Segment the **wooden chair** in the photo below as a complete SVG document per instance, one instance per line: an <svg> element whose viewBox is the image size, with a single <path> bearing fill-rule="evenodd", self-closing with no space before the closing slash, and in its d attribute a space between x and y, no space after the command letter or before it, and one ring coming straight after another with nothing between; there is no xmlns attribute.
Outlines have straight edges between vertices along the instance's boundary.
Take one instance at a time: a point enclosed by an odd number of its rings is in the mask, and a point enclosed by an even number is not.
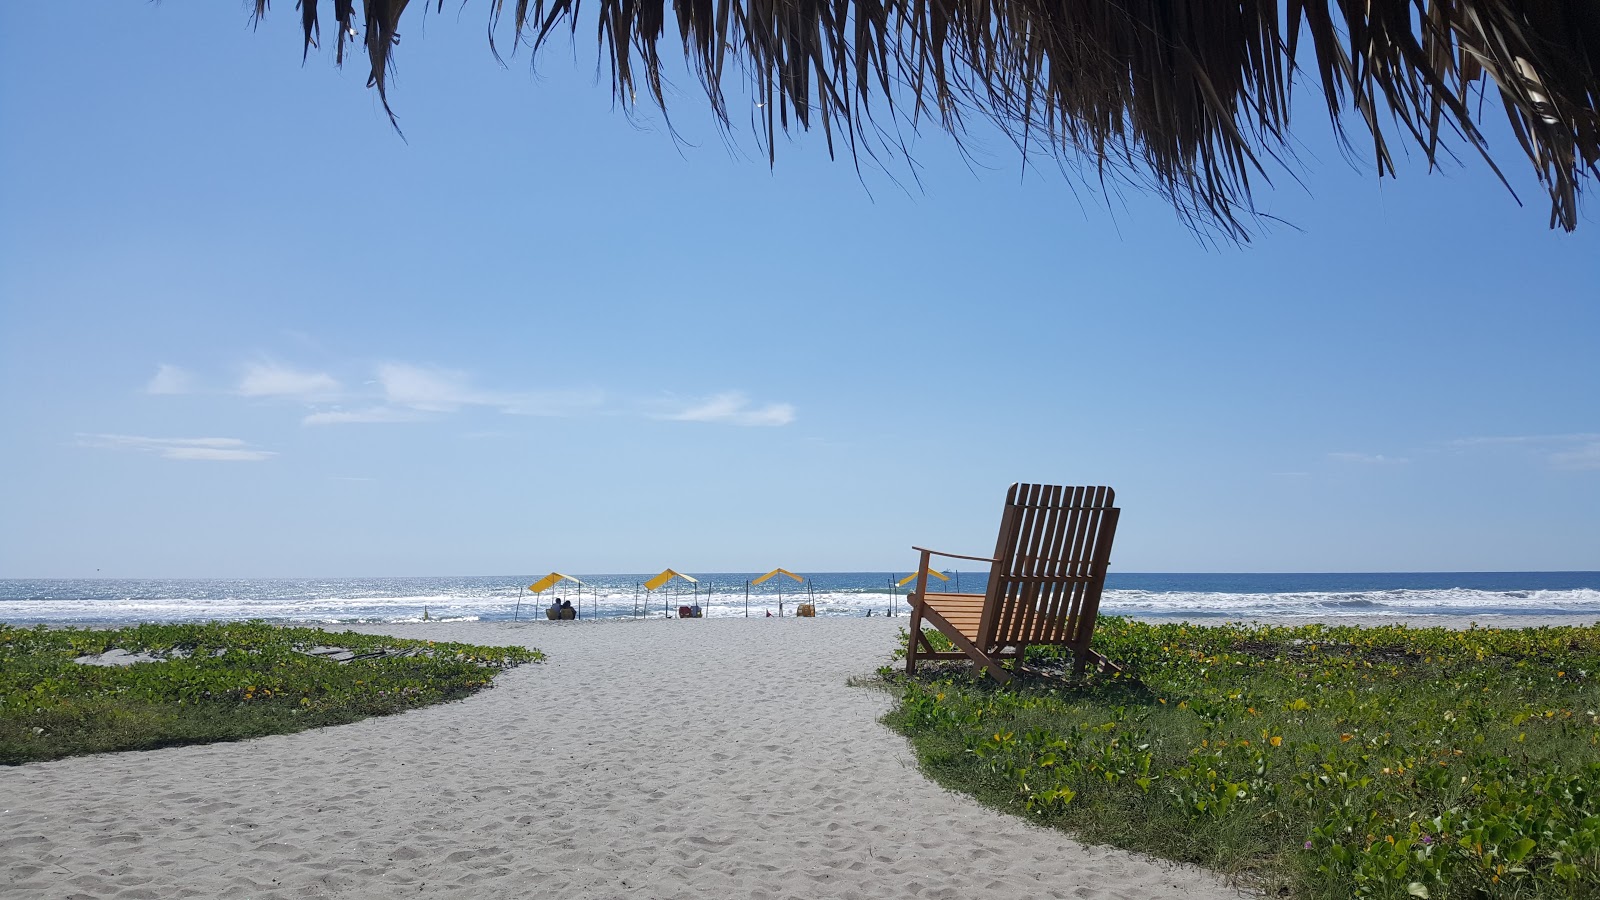
<svg viewBox="0 0 1600 900"><path fill-rule="evenodd" d="M993 558L944 553L914 546L921 554L915 591L908 597L912 609L911 638L907 648L906 671L913 674L922 659L970 659L1003 684L1013 676L1000 663L1011 659L1013 670L1021 671L1025 649L1031 645L1070 646L1074 656L1074 678L1080 678L1091 660L1102 669L1121 669L1089 648L1120 510L1114 506L1114 491L1107 487L1068 487L1014 483L1008 492ZM929 593L927 587L932 556L988 562L991 567L986 594ZM960 652L937 652L922 631L924 619L949 638Z"/></svg>

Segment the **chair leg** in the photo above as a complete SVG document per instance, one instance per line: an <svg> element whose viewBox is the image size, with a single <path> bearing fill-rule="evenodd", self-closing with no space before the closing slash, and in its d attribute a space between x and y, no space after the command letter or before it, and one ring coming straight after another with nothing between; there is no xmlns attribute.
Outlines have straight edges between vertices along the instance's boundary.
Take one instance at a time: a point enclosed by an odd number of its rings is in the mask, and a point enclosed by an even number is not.
<svg viewBox="0 0 1600 900"><path fill-rule="evenodd" d="M923 639L922 634L922 618L920 604L912 603L911 621L906 653L906 674L915 675L918 660L919 646Z"/></svg>
<svg viewBox="0 0 1600 900"><path fill-rule="evenodd" d="M1013 676L994 657L984 654L975 660L985 669L996 682L1003 685L1009 682Z"/></svg>

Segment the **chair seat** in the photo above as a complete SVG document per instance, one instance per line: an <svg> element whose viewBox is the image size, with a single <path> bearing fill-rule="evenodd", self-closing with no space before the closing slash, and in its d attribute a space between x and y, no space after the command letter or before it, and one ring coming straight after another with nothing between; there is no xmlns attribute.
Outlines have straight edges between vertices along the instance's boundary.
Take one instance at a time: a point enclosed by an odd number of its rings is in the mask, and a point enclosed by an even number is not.
<svg viewBox="0 0 1600 900"><path fill-rule="evenodd" d="M970 594L934 593L927 594L926 606L945 620L964 637L975 644L979 643L978 633L986 595ZM1004 646L1014 646L1014 641L998 641ZM1046 617L1036 614L1035 622L1043 622ZM1060 621L1063 616L1054 616L1049 621Z"/></svg>
<svg viewBox="0 0 1600 900"><path fill-rule="evenodd" d="M980 594L928 593L924 599L925 604L969 640L976 642L978 629L986 597Z"/></svg>

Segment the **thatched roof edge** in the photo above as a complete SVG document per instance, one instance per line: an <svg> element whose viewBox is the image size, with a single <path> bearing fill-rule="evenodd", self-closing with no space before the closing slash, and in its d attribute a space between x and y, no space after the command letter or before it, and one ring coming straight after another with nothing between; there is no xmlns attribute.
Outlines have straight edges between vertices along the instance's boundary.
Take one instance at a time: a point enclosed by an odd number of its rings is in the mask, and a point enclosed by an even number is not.
<svg viewBox="0 0 1600 900"><path fill-rule="evenodd" d="M1586 0L733 0L634 0L594 0L599 45L609 62L616 97L631 105L639 92L665 110L660 46L672 19L688 63L702 82L715 115L728 124L724 82L735 69L761 104L760 137L773 155L777 131L822 127L831 153L841 139L854 156L894 147L894 126L933 118L960 140L968 115L991 119L1026 151L1089 161L1101 177L1127 176L1150 183L1189 220L1242 239L1248 236L1251 176L1264 174L1263 159L1292 157L1288 142L1291 76L1300 69L1313 74L1341 140L1364 135L1379 174L1393 174L1391 131L1417 144L1432 168L1443 153L1441 139L1456 134L1496 165L1472 112L1493 94L1551 200L1551 227L1576 228L1580 186L1600 168L1600 2ZM346 41L362 40L370 65L370 80L388 109L387 80L407 0L365 0L358 29L354 0L331 0L338 33L334 62L343 64ZM489 0L490 41L509 10L514 41L538 48L562 29L576 35L579 0ZM299 0L306 54L320 40L319 0ZM255 0L257 18L267 11L268 0Z"/></svg>

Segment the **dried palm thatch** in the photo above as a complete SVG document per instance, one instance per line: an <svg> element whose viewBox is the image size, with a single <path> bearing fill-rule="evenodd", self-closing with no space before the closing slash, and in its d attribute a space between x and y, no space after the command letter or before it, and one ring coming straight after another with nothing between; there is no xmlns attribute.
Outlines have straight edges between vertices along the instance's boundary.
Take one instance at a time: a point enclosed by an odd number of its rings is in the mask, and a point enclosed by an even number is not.
<svg viewBox="0 0 1600 900"><path fill-rule="evenodd" d="M832 153L839 138L857 155L893 145L895 129L933 117L959 139L968 115L991 119L1023 149L1091 163L1099 177L1132 175L1157 189L1188 219L1246 239L1252 176L1265 177L1264 159L1287 159L1292 75L1314 70L1336 132L1347 139L1346 119L1354 112L1380 174L1395 174L1389 132L1410 136L1432 167L1446 151L1440 141L1456 134L1495 165L1473 115L1489 100L1491 81L1513 131L1552 199L1551 227L1576 228L1580 185L1600 167L1600 0L674 0L670 12L664 0L596 0L600 51L610 62L614 94L629 105L640 91L666 109L661 44L673 18L688 62L723 124L729 123L724 79L741 76L762 107L757 131L772 154L777 131L821 125ZM362 41L386 109L386 82L408 0L364 0L359 24L353 0L331 0L338 34L335 61L343 63L346 42ZM515 40L538 49L565 25L576 37L580 0L489 0L491 46L509 8ZM299 0L307 53L319 40L319 0ZM270 0L255 0L257 18Z"/></svg>

